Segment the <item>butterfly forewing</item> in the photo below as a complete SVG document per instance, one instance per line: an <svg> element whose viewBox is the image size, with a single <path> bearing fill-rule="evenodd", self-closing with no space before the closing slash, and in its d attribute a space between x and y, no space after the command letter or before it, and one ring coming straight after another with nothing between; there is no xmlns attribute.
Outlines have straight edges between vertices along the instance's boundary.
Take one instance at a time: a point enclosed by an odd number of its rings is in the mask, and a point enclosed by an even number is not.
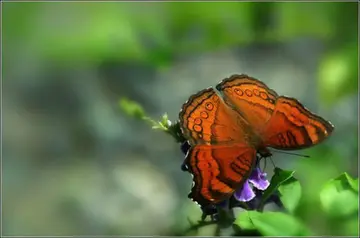
<svg viewBox="0 0 360 238"><path fill-rule="evenodd" d="M282 96L277 99L274 112L271 118L266 125L262 133L262 137L264 145L273 148L287 150L294 150L306 148L318 144L331 135L334 128L332 124L321 117L307 110L300 102L293 98L292 98Z"/></svg>
<svg viewBox="0 0 360 238"><path fill-rule="evenodd" d="M260 138L252 144L257 148L270 147L287 150L293 150L305 148L315 145L321 142L331 134L333 127L331 123L316 115L308 110L296 99L283 96L279 97L276 92L268 87L262 82L246 75L234 75L217 84L217 89L223 93L225 102L235 106L237 112L242 115L251 126L251 129L254 134L253 138Z"/></svg>
<svg viewBox="0 0 360 238"><path fill-rule="evenodd" d="M250 125L253 132L258 134L267 121L270 119L272 114L275 107L275 101L278 96L275 91L268 88L265 84L260 81L250 77L246 75L234 75L229 78L225 79L219 84L215 87L223 93L225 102L226 102L230 105L233 105L238 113L243 116Z"/></svg>
<svg viewBox="0 0 360 238"><path fill-rule="evenodd" d="M250 129L249 126L244 125L246 121L228 106L224 102L215 92L212 88L209 88L201 91L190 97L188 101L183 106L179 114L180 124L184 137L188 139L191 145L204 144L219 144L226 143L224 144L234 143L247 145L249 140L248 139Z"/></svg>

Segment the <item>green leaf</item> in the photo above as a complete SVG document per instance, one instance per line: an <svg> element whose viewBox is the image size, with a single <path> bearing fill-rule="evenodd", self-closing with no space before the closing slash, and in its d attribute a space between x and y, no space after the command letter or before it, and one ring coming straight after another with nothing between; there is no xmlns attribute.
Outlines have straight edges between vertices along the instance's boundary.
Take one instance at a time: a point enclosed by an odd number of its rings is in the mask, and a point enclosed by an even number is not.
<svg viewBox="0 0 360 238"><path fill-rule="evenodd" d="M274 170L274 174L270 182L270 183L269 187L265 190L263 195L260 207L263 207L268 198L277 190L279 186L291 178L292 178L295 171L287 171L276 167Z"/></svg>
<svg viewBox="0 0 360 238"><path fill-rule="evenodd" d="M246 230L256 230L256 227L251 218L251 215L255 216L260 212L253 211L249 211L245 210L240 213L240 214L236 219L234 223L235 224L241 228L241 229Z"/></svg>
<svg viewBox="0 0 360 238"><path fill-rule="evenodd" d="M347 173L343 173L338 177L327 182L324 186L320 193L320 198L321 204L325 212L329 215L333 217L342 217L357 214L358 208L358 201L359 197L357 185L358 183L358 179L355 180L350 177Z"/></svg>
<svg viewBox="0 0 360 238"><path fill-rule="evenodd" d="M280 198L284 206L290 213L294 213L294 212L298 205L301 197L301 186L299 181L293 177L292 177L286 181L282 184L280 185L278 189L280 193Z"/></svg>
<svg viewBox="0 0 360 238"><path fill-rule="evenodd" d="M169 121L167 113L164 113L164 115L162 117L160 122L159 122L163 127L168 129L172 124L170 120Z"/></svg>
<svg viewBox="0 0 360 238"><path fill-rule="evenodd" d="M244 211L236 218L235 224L244 230L257 230L264 236L306 236L311 234L306 227L299 221L294 217L288 214L283 213L279 212L266 212L262 213L257 211Z"/></svg>
<svg viewBox="0 0 360 238"><path fill-rule="evenodd" d="M145 116L145 112L141 105L137 103L126 98L122 98L121 100L120 98L119 104L120 108L128 115L139 119L143 119Z"/></svg>
<svg viewBox="0 0 360 238"><path fill-rule="evenodd" d="M349 174L345 172L344 174L349 184L354 191L358 192L359 186L359 182L357 177L357 179L353 179Z"/></svg>

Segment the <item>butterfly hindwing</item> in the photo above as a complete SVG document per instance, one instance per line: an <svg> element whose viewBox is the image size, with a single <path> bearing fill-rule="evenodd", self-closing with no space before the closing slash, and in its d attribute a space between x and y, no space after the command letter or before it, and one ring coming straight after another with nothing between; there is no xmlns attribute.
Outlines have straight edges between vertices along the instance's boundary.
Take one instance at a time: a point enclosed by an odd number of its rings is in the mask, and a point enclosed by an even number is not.
<svg viewBox="0 0 360 238"><path fill-rule="evenodd" d="M198 203L203 206L220 202L230 197L236 189L240 188L251 171L254 165L256 153L255 149L249 147L245 147L241 145L198 145L193 148L187 156L186 161L189 170L193 175L194 184L189 197Z"/></svg>

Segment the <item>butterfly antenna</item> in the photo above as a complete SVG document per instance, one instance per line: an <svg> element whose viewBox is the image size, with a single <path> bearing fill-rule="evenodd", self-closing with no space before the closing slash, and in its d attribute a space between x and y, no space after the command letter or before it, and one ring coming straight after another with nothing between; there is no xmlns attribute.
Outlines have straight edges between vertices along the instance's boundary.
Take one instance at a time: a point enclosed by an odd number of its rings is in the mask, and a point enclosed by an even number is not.
<svg viewBox="0 0 360 238"><path fill-rule="evenodd" d="M273 151L273 152L286 154L293 155L306 158L310 158L310 156L308 155L306 155L294 153L281 151Z"/></svg>

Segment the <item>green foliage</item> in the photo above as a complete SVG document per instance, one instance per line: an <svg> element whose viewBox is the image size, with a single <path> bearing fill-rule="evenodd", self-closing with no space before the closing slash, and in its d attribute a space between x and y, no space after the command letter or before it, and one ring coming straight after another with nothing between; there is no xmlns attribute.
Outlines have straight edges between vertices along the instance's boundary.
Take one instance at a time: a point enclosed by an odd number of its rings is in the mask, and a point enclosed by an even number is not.
<svg viewBox="0 0 360 238"><path fill-rule="evenodd" d="M325 212L329 215L333 217L345 217L357 214L358 210L359 195L358 190L358 179L354 179L350 177L347 173L343 173L338 177L327 182L321 191L320 198L321 204Z"/></svg>
<svg viewBox="0 0 360 238"><path fill-rule="evenodd" d="M167 113L164 113L160 120L157 121L146 115L145 111L141 105L134 101L130 100L126 98L123 98L119 100L119 106L122 111L129 116L134 118L136 119L140 119L145 121L151 125L152 129L164 131L174 137L175 140L180 143L185 141L185 140L182 135L179 125L179 123L172 123L168 118L168 117Z"/></svg>
<svg viewBox="0 0 360 238"><path fill-rule="evenodd" d="M168 117L167 113L164 113L160 120L156 121L147 116L146 117L145 111L141 105L134 101L132 101L126 98L122 98L119 102L119 105L123 112L127 114L127 115L137 119L141 119L149 123L152 125L152 129L159 129L167 132L171 126L171 122L168 118Z"/></svg>
<svg viewBox="0 0 360 238"><path fill-rule="evenodd" d="M296 181L293 177L293 173L294 175L295 171L287 171L276 167L275 169L274 167L274 175L271 179L269 187L264 191L263 197L261 203L261 208L269 198L274 192L278 190L279 186L283 185L284 183L293 178L293 181L297 182ZM290 205L290 210L295 205L288 201L288 200L286 188L291 188L292 184L293 183L288 183L287 186L283 187L282 189L285 194L285 202L289 207ZM296 188L296 186L293 187Z"/></svg>
<svg viewBox="0 0 360 238"><path fill-rule="evenodd" d="M139 104L126 98L123 98L119 100L119 105L122 110L129 116L133 117L134 118L141 119L145 118L145 112L142 106Z"/></svg>
<svg viewBox="0 0 360 238"><path fill-rule="evenodd" d="M273 193L277 187L280 193L280 198L284 206L289 213L275 212L243 211L236 219L235 224L240 227L244 234L250 230L255 230L266 236L307 236L311 234L309 228L301 222L294 212L301 198L301 187L299 182L292 176L295 171L286 171L276 168L275 173L271 180L271 184L268 189L267 194ZM345 172L336 178L329 181L325 184L320 192L320 198L323 210L327 214L329 222L335 222L337 228L344 231L338 234L351 235L358 235L358 219L357 215L358 211L358 179L354 179ZM340 221L333 218L339 218L344 220Z"/></svg>
<svg viewBox="0 0 360 238"><path fill-rule="evenodd" d="M262 207L271 195L277 191L279 191L280 195L280 199L286 209L291 213L293 213L297 207L300 201L301 195L301 188L300 183L297 179L293 177L294 171L289 171L283 170L279 168L274 168L274 174L270 182L269 187L265 191L262 198L261 205Z"/></svg>
<svg viewBox="0 0 360 238"><path fill-rule="evenodd" d="M280 198L284 206L290 213L294 213L300 201L301 195L301 186L299 181L293 177L292 177L280 185L278 189L280 193Z"/></svg>
<svg viewBox="0 0 360 238"><path fill-rule="evenodd" d="M241 229L248 230L256 230L260 232L264 236L307 236L311 234L306 227L295 217L285 213L277 212L269 212L247 211L243 211L238 217L235 222Z"/></svg>

